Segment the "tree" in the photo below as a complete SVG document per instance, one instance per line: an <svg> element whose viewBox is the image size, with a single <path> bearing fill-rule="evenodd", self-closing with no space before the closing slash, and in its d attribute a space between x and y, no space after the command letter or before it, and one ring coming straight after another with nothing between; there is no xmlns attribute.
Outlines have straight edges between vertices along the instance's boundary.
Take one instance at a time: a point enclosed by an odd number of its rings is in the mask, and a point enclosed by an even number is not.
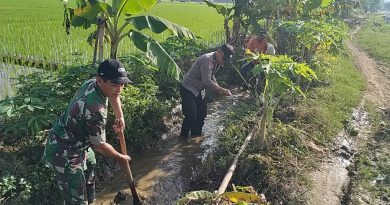
<svg viewBox="0 0 390 205"><path fill-rule="evenodd" d="M178 66L160 44L151 37L140 31L144 29L149 29L153 32L158 34L168 30L174 35L183 38L194 38L194 34L186 28L162 18L156 16L146 15L137 15L142 12L146 11L153 7L157 2L157 0L112 0L110 4L100 0L62 0L65 4L65 19L67 31L69 31L70 26L89 28L93 24L98 24L98 30L95 34L95 39L97 35L98 44L102 47L103 43L103 38L110 43L110 58L117 58L118 43L128 36L131 39L136 47L146 53L146 56L159 68L161 73L179 80L180 76L180 70ZM125 15L124 21L121 25L122 16Z"/></svg>

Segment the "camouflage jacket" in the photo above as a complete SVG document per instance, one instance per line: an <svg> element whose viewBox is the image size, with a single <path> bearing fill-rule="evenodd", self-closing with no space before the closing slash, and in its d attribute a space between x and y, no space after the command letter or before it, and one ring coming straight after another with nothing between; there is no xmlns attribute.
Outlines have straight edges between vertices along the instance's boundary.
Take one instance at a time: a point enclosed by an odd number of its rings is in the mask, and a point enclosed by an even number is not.
<svg viewBox="0 0 390 205"><path fill-rule="evenodd" d="M92 144L99 144L104 143L106 139L105 130L107 115L107 99L103 94L97 85L96 79L90 79L83 84L70 102L67 108L58 119L54 123L46 144L45 153L46 160L58 156L71 160L70 164L79 164L83 163L85 156L85 150Z"/></svg>

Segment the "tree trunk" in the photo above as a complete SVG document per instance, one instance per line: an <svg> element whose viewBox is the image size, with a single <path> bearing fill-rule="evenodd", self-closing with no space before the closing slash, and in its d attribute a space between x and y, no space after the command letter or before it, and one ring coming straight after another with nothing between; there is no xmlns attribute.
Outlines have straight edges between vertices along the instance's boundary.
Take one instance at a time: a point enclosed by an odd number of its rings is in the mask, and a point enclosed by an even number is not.
<svg viewBox="0 0 390 205"><path fill-rule="evenodd" d="M112 38L111 43L110 58L112 59L116 59L117 57L117 51L119 42L116 42L119 40L115 39L113 39Z"/></svg>
<svg viewBox="0 0 390 205"><path fill-rule="evenodd" d="M103 61L104 45L104 37L105 27L105 23L103 13L102 15L99 19L99 32L97 38L99 47L98 47L99 52L98 54L99 62L101 62Z"/></svg>
<svg viewBox="0 0 390 205"><path fill-rule="evenodd" d="M224 22L224 26L226 39L226 43L229 43L231 41L230 34L230 29L228 24L229 20L229 18L227 17L225 17Z"/></svg>
<svg viewBox="0 0 390 205"><path fill-rule="evenodd" d="M239 13L241 12L235 12L233 19L233 26L232 31L231 44L233 44L234 46L238 46L237 45L239 41L240 22L240 17Z"/></svg>
<svg viewBox="0 0 390 205"><path fill-rule="evenodd" d="M98 40L97 35L99 32L99 28L101 27L97 26L97 30L95 34L95 41L94 50L93 57L92 66L95 67L96 63L97 56L98 44Z"/></svg>

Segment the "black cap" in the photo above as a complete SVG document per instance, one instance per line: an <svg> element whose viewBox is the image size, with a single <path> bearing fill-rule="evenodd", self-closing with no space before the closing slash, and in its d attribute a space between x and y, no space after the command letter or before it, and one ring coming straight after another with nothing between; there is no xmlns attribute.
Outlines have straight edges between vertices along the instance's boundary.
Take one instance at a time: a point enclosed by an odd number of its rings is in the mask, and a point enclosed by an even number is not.
<svg viewBox="0 0 390 205"><path fill-rule="evenodd" d="M230 60L232 57L234 53L234 48L229 44L226 43L222 45L221 48L220 48L224 55L224 60L228 62L230 62Z"/></svg>
<svg viewBox="0 0 390 205"><path fill-rule="evenodd" d="M119 60L115 59L104 60L99 66L98 69L98 76L106 80L109 80L114 83L119 84L128 84L133 82L127 77L127 73L124 67L124 66Z"/></svg>

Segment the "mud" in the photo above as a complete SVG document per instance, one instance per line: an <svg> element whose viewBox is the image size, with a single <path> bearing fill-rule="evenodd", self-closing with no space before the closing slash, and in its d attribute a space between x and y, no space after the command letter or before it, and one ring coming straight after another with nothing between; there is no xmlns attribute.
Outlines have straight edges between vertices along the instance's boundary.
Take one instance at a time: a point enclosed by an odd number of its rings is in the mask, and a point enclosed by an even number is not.
<svg viewBox="0 0 390 205"><path fill-rule="evenodd" d="M351 204L351 195L359 195L358 191L354 189L353 182L350 178L355 172L354 156L362 149L366 146L368 141L373 137L371 132L372 128L368 114L364 109L364 106L367 101L371 102L381 110L385 110L389 108L390 96L388 92L390 89L390 69L383 64L371 58L357 46L353 39L354 34L358 31L359 27L352 32L352 39L348 41L347 46L350 50L357 68L362 72L366 79L367 83L363 98L361 103L356 110L354 110L352 115L346 126L337 136L333 146L332 151L325 160L321 162L319 168L309 176L313 182L313 189L307 194L308 204L314 204L312 205L323 204L331 205L336 204ZM360 196L368 196L364 194Z"/></svg>
<svg viewBox="0 0 390 205"><path fill-rule="evenodd" d="M203 130L203 136L194 138L189 140L178 138L179 134L180 120L174 125L177 127L169 127L170 133L165 133L161 134L162 144L158 149L145 151L137 155L132 156L131 168L136 182L137 190L143 200L143 204L159 205L172 204L189 191L190 179L195 169L207 155L210 152L216 147L216 139L218 135L223 128L222 121L232 106L243 96L238 94L238 97L218 97L215 101L208 104L208 113ZM100 205L104 205L115 204L114 199L119 191L125 192L126 199L117 204L132 204L132 199L124 173L118 170L113 172L111 179L99 183L100 191L97 195L97 201L93 204Z"/></svg>

